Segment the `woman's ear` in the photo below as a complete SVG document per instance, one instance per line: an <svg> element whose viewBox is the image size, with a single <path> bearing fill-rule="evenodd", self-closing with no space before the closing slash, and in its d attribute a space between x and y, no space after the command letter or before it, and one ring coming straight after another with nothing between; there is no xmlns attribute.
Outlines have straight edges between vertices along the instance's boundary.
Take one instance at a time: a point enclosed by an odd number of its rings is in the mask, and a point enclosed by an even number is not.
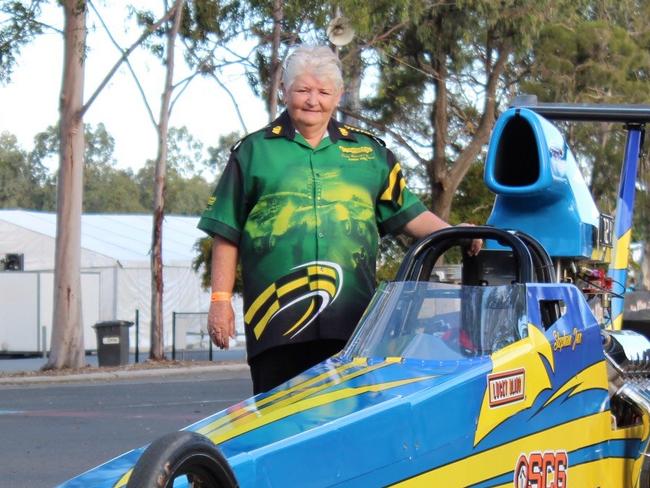
<svg viewBox="0 0 650 488"><path fill-rule="evenodd" d="M339 107L344 93L344 89L342 87L339 91L338 96L336 103L336 107L338 108Z"/></svg>

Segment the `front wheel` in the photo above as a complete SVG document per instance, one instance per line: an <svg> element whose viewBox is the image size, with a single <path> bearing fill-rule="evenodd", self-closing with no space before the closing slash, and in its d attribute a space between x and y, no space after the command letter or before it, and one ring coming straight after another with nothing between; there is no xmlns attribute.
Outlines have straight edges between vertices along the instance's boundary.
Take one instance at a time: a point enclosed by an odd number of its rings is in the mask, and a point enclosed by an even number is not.
<svg viewBox="0 0 650 488"><path fill-rule="evenodd" d="M127 484L127 488L172 488L175 480L186 476L191 488L234 488L238 487L235 476L227 462L214 444L206 437L195 432L180 431L165 435L152 443L144 452L136 464Z"/></svg>

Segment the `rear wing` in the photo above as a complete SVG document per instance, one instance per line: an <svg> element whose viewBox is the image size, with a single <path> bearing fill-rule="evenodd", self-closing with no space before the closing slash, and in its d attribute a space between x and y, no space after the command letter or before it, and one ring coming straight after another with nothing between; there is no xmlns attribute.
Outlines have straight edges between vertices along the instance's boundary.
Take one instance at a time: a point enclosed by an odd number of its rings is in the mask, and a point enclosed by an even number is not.
<svg viewBox="0 0 650 488"><path fill-rule="evenodd" d="M600 104L576 104L554 103L541 103L537 101L537 97L532 95L522 95L514 98L511 107L516 108L526 108L534 111L550 120L575 121L614 122L619 122L627 125L642 124L650 122L650 105Z"/></svg>

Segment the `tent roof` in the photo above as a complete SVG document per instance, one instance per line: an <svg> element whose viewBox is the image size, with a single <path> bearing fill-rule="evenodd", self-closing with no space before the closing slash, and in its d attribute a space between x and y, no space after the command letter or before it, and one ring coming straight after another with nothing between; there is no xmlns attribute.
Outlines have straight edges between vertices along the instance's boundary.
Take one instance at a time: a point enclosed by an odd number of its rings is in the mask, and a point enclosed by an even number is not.
<svg viewBox="0 0 650 488"><path fill-rule="evenodd" d="M152 234L152 216L135 214L83 214L81 220L81 247L117 260L124 264L128 262L149 262ZM163 260L165 264L189 262L197 255L194 246L198 239L206 235L197 228L198 217L166 215L163 224ZM0 219L15 225L52 238L56 238L56 213L21 210L0 210Z"/></svg>

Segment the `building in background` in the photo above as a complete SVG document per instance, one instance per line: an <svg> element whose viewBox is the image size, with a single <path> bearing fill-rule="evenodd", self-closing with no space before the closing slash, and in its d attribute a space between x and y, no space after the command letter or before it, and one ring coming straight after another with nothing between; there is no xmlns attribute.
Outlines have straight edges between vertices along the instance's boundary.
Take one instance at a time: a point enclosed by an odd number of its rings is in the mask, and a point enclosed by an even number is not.
<svg viewBox="0 0 650 488"><path fill-rule="evenodd" d="M151 276L150 255L152 224L152 215L122 214L83 214L81 228L81 255L82 307L85 350L96 350L96 334L92 326L98 322L112 320L134 321L137 309L140 323L138 343L141 350L148 350L150 337ZM0 274L0 353L36 353L44 350L50 342L52 315L56 220L56 214L43 212L20 210L0 210L0 258L3 264ZM166 349L172 345L172 316L174 312L184 314L207 313L210 296L202 287L200 274L194 271L191 265L196 253L193 245L205 234L196 228L198 217L166 216L163 223L164 327ZM243 333L243 320L241 316L241 302L236 302L238 332ZM130 345L135 346L135 327L130 327ZM184 346L187 341L184 333L181 341ZM201 335L197 329L192 335Z"/></svg>

